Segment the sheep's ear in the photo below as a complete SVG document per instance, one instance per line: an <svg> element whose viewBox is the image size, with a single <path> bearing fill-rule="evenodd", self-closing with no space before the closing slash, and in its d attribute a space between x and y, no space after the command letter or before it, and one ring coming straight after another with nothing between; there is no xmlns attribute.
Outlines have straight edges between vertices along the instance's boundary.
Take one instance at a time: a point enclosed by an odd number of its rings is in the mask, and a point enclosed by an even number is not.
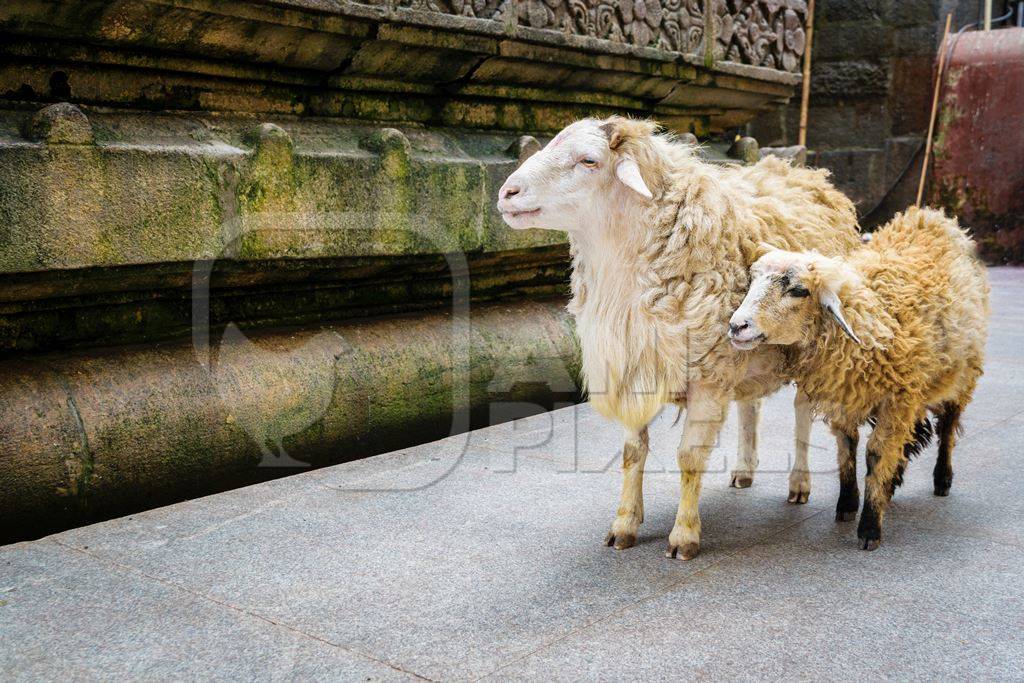
<svg viewBox="0 0 1024 683"><path fill-rule="evenodd" d="M618 162L615 169L616 177L628 187L643 196L649 199L653 198L653 195L643 179L640 172L639 166L635 160L629 158L625 158Z"/></svg>
<svg viewBox="0 0 1024 683"><path fill-rule="evenodd" d="M758 259L770 253L775 251L779 251L779 249L773 245L763 241L759 242L755 251L755 259Z"/></svg>
<svg viewBox="0 0 1024 683"><path fill-rule="evenodd" d="M610 149L613 150L617 149L623 141L623 132L617 122L611 121L601 125L600 130L605 134L608 139L608 144Z"/></svg>
<svg viewBox="0 0 1024 683"><path fill-rule="evenodd" d="M834 292L828 289L823 289L819 299L823 309L829 313L847 336L860 346L864 345L853 331L845 319L842 314L842 305L840 300Z"/></svg>

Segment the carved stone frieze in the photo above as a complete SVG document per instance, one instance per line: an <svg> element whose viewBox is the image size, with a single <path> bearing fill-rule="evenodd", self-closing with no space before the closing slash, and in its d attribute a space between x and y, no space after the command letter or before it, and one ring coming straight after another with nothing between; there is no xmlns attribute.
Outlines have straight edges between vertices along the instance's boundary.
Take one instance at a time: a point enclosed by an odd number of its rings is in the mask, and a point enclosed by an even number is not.
<svg viewBox="0 0 1024 683"><path fill-rule="evenodd" d="M718 29L716 56L725 60L793 72L799 72L806 42L805 25L807 6L805 0L711 0Z"/></svg>
<svg viewBox="0 0 1024 683"><path fill-rule="evenodd" d="M411 0L400 0L401 6L485 19L505 20L514 12L518 26L554 30L574 35L587 36L610 41L685 53L699 52L704 33L704 0Z"/></svg>

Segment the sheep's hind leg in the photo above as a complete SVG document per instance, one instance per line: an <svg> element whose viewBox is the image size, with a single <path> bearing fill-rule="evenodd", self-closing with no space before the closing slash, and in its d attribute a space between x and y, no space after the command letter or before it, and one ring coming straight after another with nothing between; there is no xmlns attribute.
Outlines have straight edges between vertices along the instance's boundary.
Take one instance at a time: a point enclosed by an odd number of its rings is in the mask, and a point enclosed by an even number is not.
<svg viewBox="0 0 1024 683"><path fill-rule="evenodd" d="M789 492L788 503L807 504L811 486L808 459L809 443L812 419L812 415L810 399L803 392L798 390L794 400L795 418L795 460L789 478Z"/></svg>
<svg viewBox="0 0 1024 683"><path fill-rule="evenodd" d="M905 405L895 405L879 411L877 423L868 443L866 456L867 472L865 480L865 496L858 528L858 537L864 550L875 550L881 543L881 525L895 487L895 480L901 473L906 464L906 455L904 446L912 440L915 417L920 411L909 410Z"/></svg>
<svg viewBox="0 0 1024 683"><path fill-rule="evenodd" d="M644 513L642 488L645 463L649 450L649 430L645 427L636 433L627 432L627 437L624 444L622 464L623 474L623 484L619 508L611 528L605 539L606 545L619 549L629 548L635 544L638 528L643 521Z"/></svg>
<svg viewBox="0 0 1024 683"><path fill-rule="evenodd" d="M688 394L688 406L681 443L677 455L680 471L681 495L675 523L669 537L667 557L689 560L697 556L699 550L701 526L698 509L698 503L701 487L701 479L706 466L707 458L717 439L729 405L729 399L713 388L704 385L692 386Z"/></svg>
<svg viewBox="0 0 1024 683"><path fill-rule="evenodd" d="M833 425L832 430L837 442L837 454L840 488L839 496L837 501L835 519L840 522L855 520L859 504L859 492L857 478L856 457L859 435L856 427L841 427Z"/></svg>
<svg viewBox="0 0 1024 683"><path fill-rule="evenodd" d="M761 410L761 399L737 402L737 409L739 420L739 438L737 463L730 476L730 486L736 488L747 488L752 485L754 473L758 465L757 444L758 433Z"/></svg>
<svg viewBox="0 0 1024 683"><path fill-rule="evenodd" d="M953 478L951 458L960 424L961 406L952 402L942 403L936 422L936 430L938 434L938 458L933 472L934 492L935 496L948 496Z"/></svg>

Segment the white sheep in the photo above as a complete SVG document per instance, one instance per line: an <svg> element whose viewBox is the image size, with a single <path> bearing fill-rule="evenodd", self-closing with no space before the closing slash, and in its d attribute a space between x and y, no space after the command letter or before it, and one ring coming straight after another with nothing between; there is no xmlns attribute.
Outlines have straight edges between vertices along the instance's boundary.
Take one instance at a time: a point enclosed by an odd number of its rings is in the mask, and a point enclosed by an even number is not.
<svg viewBox="0 0 1024 683"><path fill-rule="evenodd" d="M751 349L774 345L791 349L793 377L836 432L855 440L858 426L870 420L875 425L867 447L864 503L857 534L865 550L876 549L881 541L881 523L895 487L900 484L909 456L925 445L932 435L926 412L930 409L938 415L939 457L933 475L935 495L948 495L952 479L951 455L961 413L970 400L983 367L989 293L986 271L976 256L974 244L954 220L935 210L912 208L891 220L867 245L843 257L831 258L816 253L770 250L753 265L750 290L730 321L729 336L738 349ZM837 520L851 519L858 505L854 452L846 448L840 469L841 491L837 507Z"/></svg>
<svg viewBox="0 0 1024 683"><path fill-rule="evenodd" d="M741 461L733 475L734 484L748 483L756 463L757 399L777 390L786 380L783 353L771 346L752 354L738 353L724 337L728 317L743 298L759 242L767 240L797 248L813 248L827 254L843 254L859 245L853 204L827 181L827 172L794 167L769 157L750 167L723 167L703 162L694 155L692 146L655 133L657 124L614 117L607 120L584 119L567 127L509 177L499 192L498 207L510 227L567 230L573 257L571 312L575 315L589 400L600 413L621 422L626 429L621 503L606 542L618 548L633 546L643 516L642 475L648 450L647 425L667 402L686 406L684 432L678 454L682 490L676 520L669 537L668 556L690 559L699 552L700 522L697 506L705 460L719 433L730 399L740 400L742 429ZM807 403L798 396L797 460L791 480L791 501L805 503L809 485L805 455L810 421Z"/></svg>

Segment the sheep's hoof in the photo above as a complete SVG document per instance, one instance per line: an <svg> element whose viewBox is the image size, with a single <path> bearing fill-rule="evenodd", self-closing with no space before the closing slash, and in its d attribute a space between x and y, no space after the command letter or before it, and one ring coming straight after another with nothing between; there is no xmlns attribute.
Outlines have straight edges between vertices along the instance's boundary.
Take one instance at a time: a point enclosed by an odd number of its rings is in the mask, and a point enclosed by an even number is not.
<svg viewBox="0 0 1024 683"><path fill-rule="evenodd" d="M789 493L788 502L796 504L807 504L809 496L809 492L805 491L790 491Z"/></svg>
<svg viewBox="0 0 1024 683"><path fill-rule="evenodd" d="M675 559L690 560L696 557L699 553L699 543L692 542L685 544L681 547L670 544L666 553L667 558Z"/></svg>
<svg viewBox="0 0 1024 683"><path fill-rule="evenodd" d="M856 510L847 511L841 510L837 510L835 516L835 521L840 522L847 522L856 520L857 514Z"/></svg>
<svg viewBox="0 0 1024 683"><path fill-rule="evenodd" d="M951 484L947 483L944 484L936 483L934 487L934 495L942 497L945 497L949 495L951 487Z"/></svg>
<svg viewBox="0 0 1024 683"><path fill-rule="evenodd" d="M634 546L636 542L636 536L631 534L625 534L625 533L616 535L614 532L609 532L605 539L605 545L609 547L613 547L617 550L623 550Z"/></svg>
<svg viewBox="0 0 1024 683"><path fill-rule="evenodd" d="M747 475L741 475L737 474L732 476L730 486L734 488L748 488L752 486L752 477Z"/></svg>
<svg viewBox="0 0 1024 683"><path fill-rule="evenodd" d="M880 527L876 524L870 524L873 510L866 505L864 512L861 516L861 523L857 534L863 550L872 551L877 549L881 543L882 536Z"/></svg>

